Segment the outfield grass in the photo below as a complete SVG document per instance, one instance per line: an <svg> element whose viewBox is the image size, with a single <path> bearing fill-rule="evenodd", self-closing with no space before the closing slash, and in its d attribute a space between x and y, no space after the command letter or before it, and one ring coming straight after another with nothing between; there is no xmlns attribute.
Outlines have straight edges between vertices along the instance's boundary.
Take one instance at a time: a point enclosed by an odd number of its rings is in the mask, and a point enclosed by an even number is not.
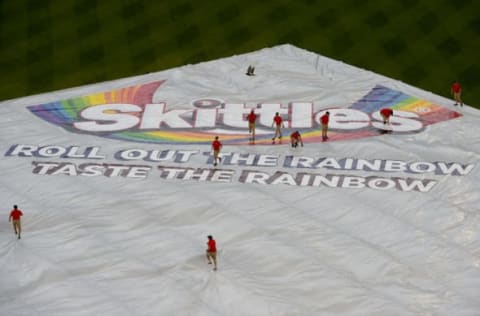
<svg viewBox="0 0 480 316"><path fill-rule="evenodd" d="M318 0L206 1L177 0L172 1L92 0L0 0L0 70L0 100L141 74L248 52L266 47L287 43L397 79L447 97L451 81L458 78L464 88L464 101L480 108L480 62L477 56L480 51L480 0L380 0L376 1L350 0L322 1Z"/></svg>

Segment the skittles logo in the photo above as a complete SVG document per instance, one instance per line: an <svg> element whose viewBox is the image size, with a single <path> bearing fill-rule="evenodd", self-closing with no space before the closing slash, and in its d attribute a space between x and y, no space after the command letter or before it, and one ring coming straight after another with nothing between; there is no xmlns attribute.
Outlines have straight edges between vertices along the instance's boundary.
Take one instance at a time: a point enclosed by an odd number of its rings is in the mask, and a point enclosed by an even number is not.
<svg viewBox="0 0 480 316"><path fill-rule="evenodd" d="M166 82L164 80L91 95L27 107L33 114L70 132L88 134L127 141L166 144L210 144L215 135L219 135L223 143L237 145L250 144L249 139L247 116L252 108L240 103L229 103L215 98L195 100L183 108L168 109L166 101L153 102L153 94ZM422 131L425 126L461 116L461 114L432 103L377 84L366 95L348 107L329 108L317 109L313 102L291 102L286 105L278 103L260 103L253 108L257 114L256 129L256 144L270 144L273 135L272 120L277 111L283 117L286 133L295 130L299 130L305 143L322 142L319 119L326 111L330 111L329 134L329 141L344 140L374 136L385 132L402 133L417 133ZM379 112L383 108L391 108L394 112L389 124L386 128Z"/></svg>

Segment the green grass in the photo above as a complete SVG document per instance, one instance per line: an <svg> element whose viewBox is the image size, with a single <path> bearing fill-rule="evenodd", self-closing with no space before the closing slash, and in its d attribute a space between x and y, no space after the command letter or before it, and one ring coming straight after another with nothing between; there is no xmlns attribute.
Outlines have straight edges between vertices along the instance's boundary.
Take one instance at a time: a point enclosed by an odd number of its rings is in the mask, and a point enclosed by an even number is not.
<svg viewBox="0 0 480 316"><path fill-rule="evenodd" d="M180 0L170 1L93 0L0 0L0 70L0 100L141 74L248 52L262 48L287 43L397 79L447 97L451 81L458 79L464 87L463 98L469 104L480 108L480 62L477 56L480 51L480 2L473 0L387 0L379 1L341 0L334 1L300 0L294 1L276 0L254 1L250 0L202 1Z"/></svg>

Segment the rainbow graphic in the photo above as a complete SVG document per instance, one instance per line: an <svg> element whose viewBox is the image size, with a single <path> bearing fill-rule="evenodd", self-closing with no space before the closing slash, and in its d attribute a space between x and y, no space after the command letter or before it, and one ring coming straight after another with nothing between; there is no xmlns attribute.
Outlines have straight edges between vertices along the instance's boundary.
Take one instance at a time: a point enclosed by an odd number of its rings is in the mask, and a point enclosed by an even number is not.
<svg viewBox="0 0 480 316"><path fill-rule="evenodd" d="M70 131L71 131L74 122L81 120L78 114L84 109L88 107L104 104L121 103L141 105L152 102L154 92L166 81L162 80L146 84L129 87L111 91L98 93L80 97L40 105L30 106L28 107L30 111L39 117L53 124L61 126Z"/></svg>
<svg viewBox="0 0 480 316"><path fill-rule="evenodd" d="M110 132L86 132L75 128L74 123L84 121L80 114L85 108L108 104L131 104L143 107L147 104L153 103L153 96L155 92L166 80L162 80L101 93L97 93L85 96L27 107L32 113L44 120L61 127L70 132L76 133L91 134L108 138L128 141L163 144L210 144L215 135L219 135L224 144L237 145L250 145L246 122L244 131L219 124L220 132L216 130L197 129L193 128L187 130L183 129L161 128L153 130L141 130L137 128L131 128L126 130ZM462 114L432 103L383 86L377 85L369 91L366 95L348 108L371 114L387 107L396 110L416 113L424 126L451 119L461 116ZM341 131L333 129L329 130L329 141L346 140L380 135L379 130L371 126L353 131ZM300 129L304 143L322 142L321 132L318 126L310 129ZM257 134L255 145L271 144L272 134ZM228 133L222 133L221 130L228 130ZM290 142L286 136L285 143Z"/></svg>

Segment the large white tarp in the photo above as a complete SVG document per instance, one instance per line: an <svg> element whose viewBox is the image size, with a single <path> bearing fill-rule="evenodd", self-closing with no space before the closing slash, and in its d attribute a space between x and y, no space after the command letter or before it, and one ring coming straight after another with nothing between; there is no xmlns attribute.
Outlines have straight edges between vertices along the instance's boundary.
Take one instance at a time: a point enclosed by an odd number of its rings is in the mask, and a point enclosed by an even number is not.
<svg viewBox="0 0 480 316"><path fill-rule="evenodd" d="M0 199L3 209L0 224L0 315L342 315L480 315L480 230L479 111L469 106L453 106L453 101L385 77L288 45L283 45L246 54L136 77L0 102ZM24 212L22 239L17 239L7 218L14 203ZM218 272L205 259L206 235L213 235L218 245ZM283 141L272 144L272 117L278 111L285 121ZM258 113L256 143L250 143L246 117L252 107ZM210 144L216 134L223 143L221 163L213 167ZM326 111L330 111L329 140L322 143L319 119ZM291 148L288 135L297 129L303 134L304 147ZM395 111L389 126L384 125L378 110L387 107ZM255 76L245 76L247 65L255 65Z"/></svg>

